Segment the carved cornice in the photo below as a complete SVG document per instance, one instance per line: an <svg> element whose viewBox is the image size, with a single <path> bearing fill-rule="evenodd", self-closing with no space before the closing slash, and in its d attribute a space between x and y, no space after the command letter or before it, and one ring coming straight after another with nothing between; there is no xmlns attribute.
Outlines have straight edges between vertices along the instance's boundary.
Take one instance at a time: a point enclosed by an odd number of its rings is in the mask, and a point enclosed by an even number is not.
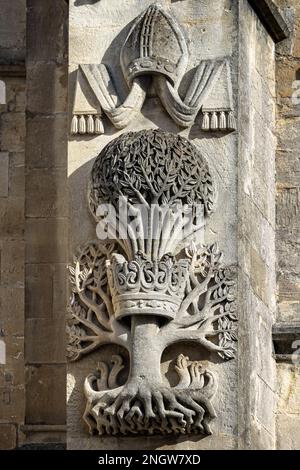
<svg viewBox="0 0 300 470"><path fill-rule="evenodd" d="M276 44L277 43L288 38L290 34L289 28L279 9L272 0L248 0L251 6L254 10L262 23Z"/></svg>

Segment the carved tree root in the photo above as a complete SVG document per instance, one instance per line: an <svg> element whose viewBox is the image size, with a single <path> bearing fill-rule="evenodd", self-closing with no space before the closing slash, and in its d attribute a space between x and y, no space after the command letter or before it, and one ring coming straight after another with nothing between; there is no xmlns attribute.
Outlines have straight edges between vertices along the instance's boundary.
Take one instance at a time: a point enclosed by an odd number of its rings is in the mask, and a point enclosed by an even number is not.
<svg viewBox="0 0 300 470"><path fill-rule="evenodd" d="M95 405L88 403L84 418L92 431L97 431L100 435L107 434L158 434L177 434L200 433L208 435L212 433L209 423L216 415L207 395L205 389L201 390L168 388L160 385L156 387L145 381L139 382L130 382L122 388L104 392Z"/></svg>

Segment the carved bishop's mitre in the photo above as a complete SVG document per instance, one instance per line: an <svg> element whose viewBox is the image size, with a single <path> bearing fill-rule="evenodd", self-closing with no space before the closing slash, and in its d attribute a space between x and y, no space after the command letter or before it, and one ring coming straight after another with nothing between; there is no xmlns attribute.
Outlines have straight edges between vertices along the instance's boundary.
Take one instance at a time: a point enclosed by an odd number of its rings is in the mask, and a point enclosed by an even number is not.
<svg viewBox="0 0 300 470"><path fill-rule="evenodd" d="M187 66L188 52L186 42L182 32L176 21L162 9L161 5L153 4L138 17L130 31L121 50L121 63L124 75L128 83L131 83L134 78L141 75L150 74L162 74L166 76L173 85L179 84Z"/></svg>
<svg viewBox="0 0 300 470"><path fill-rule="evenodd" d="M133 260L128 262L121 254L114 254L111 259L107 264L108 279L111 292L114 310L116 318L121 318L134 315L152 315L164 317L167 319L174 319L183 300L189 269L189 262L186 260L177 260L170 255L166 255L159 261L151 261L141 254L138 253Z"/></svg>

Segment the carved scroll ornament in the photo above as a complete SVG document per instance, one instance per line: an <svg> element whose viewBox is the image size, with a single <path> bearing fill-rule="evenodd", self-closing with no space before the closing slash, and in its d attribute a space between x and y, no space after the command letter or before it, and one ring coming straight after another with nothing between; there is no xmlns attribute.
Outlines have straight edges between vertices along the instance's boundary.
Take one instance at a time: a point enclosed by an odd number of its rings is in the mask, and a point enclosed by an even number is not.
<svg viewBox="0 0 300 470"><path fill-rule="evenodd" d="M225 58L218 60L204 60L197 66L192 80L184 96L179 95L179 87L187 69L189 53L184 35L175 19L156 4L152 4L138 17L131 28L120 53L120 61L124 77L129 87L129 94L122 103L106 64L79 64L71 130L72 134L102 134L104 129L101 117L103 112L118 130L127 127L141 109L146 99L147 90L152 83L165 109L173 120L181 127L190 127L200 111L202 116L201 128L206 131L231 131L236 129L234 113L229 60Z"/></svg>
<svg viewBox="0 0 300 470"><path fill-rule="evenodd" d="M99 362L95 372L86 377L84 389L87 402L84 417L91 433L108 434L185 434L196 433L211 434L210 422L216 415L212 402L217 388L217 378L201 361L191 361L184 355L179 355L174 366L179 380L175 387L168 386L161 373L161 357L166 348L175 343L189 342L202 347L224 359L233 358L235 351L237 314L235 300L235 275L233 269L221 266L222 255L216 244L209 246L197 246L192 240L200 227L190 222L183 239L178 236L179 227L175 211L179 203L202 204L206 216L212 211L214 200L214 189L207 164L194 146L185 139L159 131L149 131L124 134L106 146L94 163L89 186L89 200L91 211L101 225L103 219L96 210L98 203L110 201L118 211L120 203L136 210L137 230L129 230L126 238L122 228L113 236L108 225L110 240L87 243L79 252L70 268L73 293L69 307L68 327L69 337L68 355L71 360L76 360L106 344L112 343L128 350L130 364L129 375L125 384L119 383L120 373L124 366L122 356L112 356L111 363ZM154 200L160 209L165 205L167 209L160 221L156 238L150 209ZM141 209L146 209L148 216L139 218ZM167 240L160 236L167 230ZM142 206L135 206L136 201L143 202Z"/></svg>

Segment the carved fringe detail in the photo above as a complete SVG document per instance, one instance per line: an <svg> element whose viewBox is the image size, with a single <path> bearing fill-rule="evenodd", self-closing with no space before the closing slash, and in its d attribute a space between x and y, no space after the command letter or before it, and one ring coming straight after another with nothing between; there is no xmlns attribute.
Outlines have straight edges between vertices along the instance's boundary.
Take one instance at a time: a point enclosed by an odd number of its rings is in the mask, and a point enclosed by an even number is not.
<svg viewBox="0 0 300 470"><path fill-rule="evenodd" d="M228 120L228 129L231 130L235 130L237 126L236 125L236 120L233 112L232 111L229 113Z"/></svg>
<svg viewBox="0 0 300 470"><path fill-rule="evenodd" d="M100 115L91 115L93 114L85 115L84 114L78 115L74 114L72 119L71 126L71 134L75 135L77 134L81 134L100 135L104 134L104 128L102 120Z"/></svg>
<svg viewBox="0 0 300 470"><path fill-rule="evenodd" d="M226 121L226 117L225 112L221 112L220 114L219 123L219 129L221 130L225 130L227 128Z"/></svg>
<svg viewBox="0 0 300 470"><path fill-rule="evenodd" d="M209 130L210 128L210 120L209 113L205 112L203 118L202 129L205 130Z"/></svg>
<svg viewBox="0 0 300 470"><path fill-rule="evenodd" d="M211 111L213 112L203 111L202 128L203 131L215 131L219 130L224 131L231 131L236 130L236 122L235 117L233 111Z"/></svg>
<svg viewBox="0 0 300 470"><path fill-rule="evenodd" d="M94 132L94 121L92 116L90 114L87 119L87 133L89 134L93 134Z"/></svg>
<svg viewBox="0 0 300 470"><path fill-rule="evenodd" d="M71 126L71 133L73 134L77 134L78 132L78 116L76 115L74 115L72 119Z"/></svg>
<svg viewBox="0 0 300 470"><path fill-rule="evenodd" d="M104 134L104 128L103 123L100 117L101 116L96 116L95 119L95 126L94 133L99 135Z"/></svg>

